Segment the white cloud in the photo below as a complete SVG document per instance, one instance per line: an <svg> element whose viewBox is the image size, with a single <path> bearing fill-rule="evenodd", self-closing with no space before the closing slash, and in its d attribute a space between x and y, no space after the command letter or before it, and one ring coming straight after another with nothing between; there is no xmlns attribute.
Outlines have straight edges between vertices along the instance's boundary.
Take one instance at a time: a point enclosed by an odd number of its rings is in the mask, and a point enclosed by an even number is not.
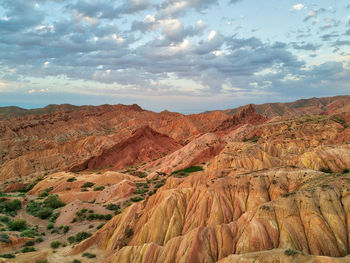
<svg viewBox="0 0 350 263"><path fill-rule="evenodd" d="M124 41L123 37L116 34L113 34L112 37L117 43L122 43Z"/></svg>
<svg viewBox="0 0 350 263"><path fill-rule="evenodd" d="M5 82L1 79L0 80L0 92L5 90L6 86Z"/></svg>
<svg viewBox="0 0 350 263"><path fill-rule="evenodd" d="M305 8L305 6L303 4L299 3L300 4L293 5L293 9L296 10L300 11L301 10Z"/></svg>
<svg viewBox="0 0 350 263"><path fill-rule="evenodd" d="M208 41L212 41L210 40L214 39L217 34L218 33L214 30L212 30L208 36Z"/></svg>
<svg viewBox="0 0 350 263"><path fill-rule="evenodd" d="M27 92L30 94L32 94L36 92L34 91L36 90L32 89Z"/></svg>

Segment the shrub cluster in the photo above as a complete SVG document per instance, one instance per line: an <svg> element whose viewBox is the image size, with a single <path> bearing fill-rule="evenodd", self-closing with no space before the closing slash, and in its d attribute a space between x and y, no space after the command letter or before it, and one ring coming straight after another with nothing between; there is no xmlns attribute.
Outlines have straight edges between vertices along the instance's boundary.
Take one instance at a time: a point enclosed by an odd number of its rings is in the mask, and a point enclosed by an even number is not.
<svg viewBox="0 0 350 263"><path fill-rule="evenodd" d="M0 203L0 213L2 213L7 214L11 216L15 216L17 213L17 211L21 209L21 201L17 199L10 201L12 200L7 201L5 198L1 198Z"/></svg>
<svg viewBox="0 0 350 263"><path fill-rule="evenodd" d="M46 199L42 202L32 200L32 201L28 202L27 206L26 207L26 212L36 217L38 217L42 219L48 219L52 222L56 222L55 221L59 215L59 211L54 213L54 209L56 209L60 207L65 206L65 202L64 204L59 198L58 195L48 195Z"/></svg>

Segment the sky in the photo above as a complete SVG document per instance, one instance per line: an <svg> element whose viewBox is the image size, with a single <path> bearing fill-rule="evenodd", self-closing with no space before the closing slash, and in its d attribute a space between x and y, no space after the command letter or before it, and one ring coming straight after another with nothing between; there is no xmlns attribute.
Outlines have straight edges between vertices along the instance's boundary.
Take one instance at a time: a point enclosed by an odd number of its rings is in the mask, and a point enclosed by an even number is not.
<svg viewBox="0 0 350 263"><path fill-rule="evenodd" d="M193 113L209 110L233 108L250 103L281 102L293 101L301 98L320 97L350 94L350 5L348 0L319 0L315 1L273 0L102 0L0 0L0 107L13 105L28 108L41 107L50 104L68 103L77 105L122 104L138 104L143 108L155 111L169 110L185 113Z"/></svg>

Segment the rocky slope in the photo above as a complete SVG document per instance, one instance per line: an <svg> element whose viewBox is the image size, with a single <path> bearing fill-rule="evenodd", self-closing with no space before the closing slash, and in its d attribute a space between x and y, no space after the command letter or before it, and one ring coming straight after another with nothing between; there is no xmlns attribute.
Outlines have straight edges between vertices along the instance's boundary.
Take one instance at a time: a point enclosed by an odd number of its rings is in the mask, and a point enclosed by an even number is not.
<svg viewBox="0 0 350 263"><path fill-rule="evenodd" d="M87 169L101 169L107 167L119 169L133 165L151 161L151 160L159 158L173 152L181 147L181 146L178 142L166 135L161 134L155 131L148 126L137 129L128 139L127 139L117 144L110 148L103 150L101 154L87 160L80 164L76 165L71 168L71 171L75 172Z"/></svg>
<svg viewBox="0 0 350 263"><path fill-rule="evenodd" d="M24 116L0 122L2 161L0 168L0 178L7 193L0 203L19 197L24 206L33 201L44 206L48 196L56 195L65 205L55 210L56 218L42 244L34 244L38 251L28 255L28 261L47 258L48 262L71 262L75 259L88 262L156 262L320 262L349 262L350 246L350 102L348 96L339 97L303 100L287 104L249 105L237 111L219 111L201 114L185 115L165 111L160 113L149 112L137 106L109 105L94 107L85 106L42 114ZM22 207L15 218L25 218L42 231L49 230L48 219L35 217ZM1 215L0 222L6 234L20 239L21 232L11 231ZM91 233L83 239L68 245L68 237L77 235L83 231ZM49 249L52 241L66 243L53 252ZM25 194L21 193L38 175L42 175ZM25 260L25 253L18 253L13 262ZM96 254L91 261L86 258L87 252ZM9 252L13 251L8 244L3 244Z"/></svg>

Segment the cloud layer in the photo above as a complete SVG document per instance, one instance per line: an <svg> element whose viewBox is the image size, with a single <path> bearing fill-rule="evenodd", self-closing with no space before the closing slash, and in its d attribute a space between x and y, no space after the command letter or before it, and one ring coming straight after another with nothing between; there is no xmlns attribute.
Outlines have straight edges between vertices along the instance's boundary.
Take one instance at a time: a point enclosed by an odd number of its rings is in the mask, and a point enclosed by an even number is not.
<svg viewBox="0 0 350 263"><path fill-rule="evenodd" d="M336 6L329 6L328 1L308 2L282 6L275 0L277 10L270 6L259 6L252 0L231 1L227 0L139 0L111 1L72 0L68 1L52 0L29 1L23 0L3 0L0 7L0 92L18 94L18 105L28 97L51 92L55 93L115 96L128 96L132 98L151 98L154 102L159 98L186 97L188 101L216 96L220 98L229 97L255 101L262 98L280 100L309 96L318 96L349 93L349 73L350 18L346 15L347 1L337 1ZM254 8L265 10L259 15L254 15ZM20 98L20 93L27 93L26 98ZM217 108L223 107L218 101ZM0 100L0 105L6 103Z"/></svg>

